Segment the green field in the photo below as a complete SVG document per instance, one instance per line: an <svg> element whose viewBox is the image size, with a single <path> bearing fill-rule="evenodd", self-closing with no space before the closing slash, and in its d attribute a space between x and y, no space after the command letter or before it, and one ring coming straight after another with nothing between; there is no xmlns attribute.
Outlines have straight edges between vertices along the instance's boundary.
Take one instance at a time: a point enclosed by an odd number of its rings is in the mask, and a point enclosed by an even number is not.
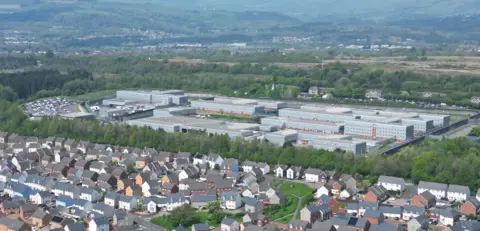
<svg viewBox="0 0 480 231"><path fill-rule="evenodd" d="M86 101L98 99L109 96L115 96L116 92L116 90L106 90L102 91L98 91L76 96L70 96L66 98L73 100Z"/></svg>
<svg viewBox="0 0 480 231"><path fill-rule="evenodd" d="M175 228L168 216L160 216L151 219L151 222L160 226L168 230L172 230ZM208 212L204 211L199 211L195 213L198 223L202 223L207 222L211 226L212 226L216 227L220 225L219 223L214 223L208 222ZM240 222L241 222L244 215L244 214L240 213L238 214L234 214L226 213L228 217L232 218ZM188 229L191 227L184 227Z"/></svg>
<svg viewBox="0 0 480 231"><path fill-rule="evenodd" d="M290 215L289 215L279 220L275 221L276 222L283 224L289 224L293 216L293 214L292 214Z"/></svg>
<svg viewBox="0 0 480 231"><path fill-rule="evenodd" d="M279 190L285 194L286 195L295 195L301 197L312 193L313 190L309 187L305 185L300 183L286 182L280 186Z"/></svg>
<svg viewBox="0 0 480 231"><path fill-rule="evenodd" d="M283 204L279 205L272 205L264 209L264 214L272 221L283 217L288 215L294 213L298 203L298 198L297 198L293 196L286 196L287 202Z"/></svg>

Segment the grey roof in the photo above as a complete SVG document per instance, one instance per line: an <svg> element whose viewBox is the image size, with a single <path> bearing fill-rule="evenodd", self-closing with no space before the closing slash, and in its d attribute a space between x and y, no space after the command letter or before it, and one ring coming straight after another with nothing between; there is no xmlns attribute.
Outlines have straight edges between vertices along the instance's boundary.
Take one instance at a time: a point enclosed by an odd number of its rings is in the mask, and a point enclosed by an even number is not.
<svg viewBox="0 0 480 231"><path fill-rule="evenodd" d="M421 224L429 220L429 218L423 214L419 216L418 216L415 218L413 219L415 220L419 223Z"/></svg>
<svg viewBox="0 0 480 231"><path fill-rule="evenodd" d="M470 202L474 207L479 208L480 206L480 202L476 197L472 197L467 201Z"/></svg>
<svg viewBox="0 0 480 231"><path fill-rule="evenodd" d="M258 204L260 202L256 199L251 197L243 197L243 199L242 199L245 205L254 206Z"/></svg>
<svg viewBox="0 0 480 231"><path fill-rule="evenodd" d="M468 194L470 193L470 189L466 186L450 184L448 188L448 191L446 192L452 192Z"/></svg>
<svg viewBox="0 0 480 231"><path fill-rule="evenodd" d="M420 181L418 185L418 188L430 190L447 191L448 187L448 185L446 184L432 182Z"/></svg>
<svg viewBox="0 0 480 231"><path fill-rule="evenodd" d="M405 180L403 178L387 176L383 175L381 175L380 177L379 175L378 181L379 183L382 182L393 184L405 184Z"/></svg>
<svg viewBox="0 0 480 231"><path fill-rule="evenodd" d="M33 214L32 215L33 218L36 218L43 219L47 214L44 210L43 208L37 208Z"/></svg>
<svg viewBox="0 0 480 231"><path fill-rule="evenodd" d="M70 224L66 226L71 231L84 231L85 229L85 224L83 223L73 223L75 224Z"/></svg>
<svg viewBox="0 0 480 231"><path fill-rule="evenodd" d="M221 197L220 195L222 201L223 200L235 200L236 197L239 196L238 192L234 191L230 191L232 192L222 192Z"/></svg>
<svg viewBox="0 0 480 231"><path fill-rule="evenodd" d="M473 221L459 221L455 223L455 225L450 228L453 231L480 231L480 222L472 220Z"/></svg>
<svg viewBox="0 0 480 231"><path fill-rule="evenodd" d="M192 203L199 202L206 202L215 201L217 199L215 195L192 195L190 199Z"/></svg>
<svg viewBox="0 0 480 231"><path fill-rule="evenodd" d="M97 226L104 225L108 225L109 223L107 219L105 218L107 217L101 216L100 217L96 217L93 219L94 221L97 225Z"/></svg>
<svg viewBox="0 0 480 231"><path fill-rule="evenodd" d="M324 222L316 221L312 226L312 228L310 229L317 231L329 231L336 230L332 224L329 224Z"/></svg>
<svg viewBox="0 0 480 231"><path fill-rule="evenodd" d="M358 210L358 207L359 209L358 203L348 203L347 205L347 209L350 210Z"/></svg>
<svg viewBox="0 0 480 231"><path fill-rule="evenodd" d="M221 224L225 224L224 225L230 226L236 222L234 219L228 217L224 217L221 222Z"/></svg>
<svg viewBox="0 0 480 231"><path fill-rule="evenodd" d="M402 214L402 208L398 206L380 206L379 211L385 214Z"/></svg>
<svg viewBox="0 0 480 231"><path fill-rule="evenodd" d="M377 210L373 210L367 209L364 214L364 217L368 217L379 218L383 217L383 216L382 212Z"/></svg>
<svg viewBox="0 0 480 231"><path fill-rule="evenodd" d="M339 226L341 227L338 227L337 231L357 231L357 229L352 227L343 226Z"/></svg>
<svg viewBox="0 0 480 231"><path fill-rule="evenodd" d="M405 205L403 208L403 213L410 213L419 214L423 214L425 213L425 209L426 208L417 206L409 205Z"/></svg>
<svg viewBox="0 0 480 231"><path fill-rule="evenodd" d="M370 202L366 201L362 201L358 203L359 209L363 209L378 210L379 203L377 202Z"/></svg>
<svg viewBox="0 0 480 231"><path fill-rule="evenodd" d="M192 230L193 228L197 231L207 231L209 230L209 226L208 223L198 223L193 225L192 226Z"/></svg>
<svg viewBox="0 0 480 231"><path fill-rule="evenodd" d="M186 229L181 225L180 225L176 227L173 231L186 231Z"/></svg>
<svg viewBox="0 0 480 231"><path fill-rule="evenodd" d="M369 231L401 231L405 230L401 226L393 224L385 223L381 223L379 224L372 224L369 229Z"/></svg>
<svg viewBox="0 0 480 231"><path fill-rule="evenodd" d="M387 190L384 186L380 185L377 185L379 186L375 186L370 189L370 191L376 195L378 197L385 195L389 192Z"/></svg>

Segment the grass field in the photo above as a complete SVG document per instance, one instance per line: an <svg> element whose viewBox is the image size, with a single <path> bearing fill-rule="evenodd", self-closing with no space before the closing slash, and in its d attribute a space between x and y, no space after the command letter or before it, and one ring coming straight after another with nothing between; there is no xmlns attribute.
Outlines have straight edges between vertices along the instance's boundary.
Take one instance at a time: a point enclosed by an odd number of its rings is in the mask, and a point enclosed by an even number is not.
<svg viewBox="0 0 480 231"><path fill-rule="evenodd" d="M277 222L283 224L289 224L292 218L293 218L293 214L290 215L285 217L281 219L276 221Z"/></svg>
<svg viewBox="0 0 480 231"><path fill-rule="evenodd" d="M286 182L280 186L279 190L285 194L286 195L295 195L301 197L312 193L312 189L309 187L305 185L300 183Z"/></svg>
<svg viewBox="0 0 480 231"><path fill-rule="evenodd" d="M289 205L283 208L280 208L280 206L271 206L271 208L266 209L265 208L264 213L269 219L270 220L274 221L275 220L294 213L296 209L298 202L298 198L297 198L293 196L286 196L287 202L288 200Z"/></svg>
<svg viewBox="0 0 480 231"><path fill-rule="evenodd" d="M71 96L67 97L68 99L73 100L85 101L98 99L109 96L115 96L116 92L116 90L105 90L103 91L98 91L76 96Z"/></svg>

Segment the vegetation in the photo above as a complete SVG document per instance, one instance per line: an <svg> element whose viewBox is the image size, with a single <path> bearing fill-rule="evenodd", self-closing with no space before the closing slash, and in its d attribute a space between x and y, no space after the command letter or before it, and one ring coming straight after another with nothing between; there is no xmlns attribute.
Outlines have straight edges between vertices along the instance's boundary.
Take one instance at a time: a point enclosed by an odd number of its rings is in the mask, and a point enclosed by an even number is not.
<svg viewBox="0 0 480 231"><path fill-rule="evenodd" d="M476 126L474 127L473 127L471 132L470 134L471 136L475 136L479 137L480 135L480 126Z"/></svg>
<svg viewBox="0 0 480 231"><path fill-rule="evenodd" d="M264 207L263 213L272 221L276 220L294 213L297 207L298 203L298 198L293 196L286 196L286 202L281 204L275 205L271 205L265 208Z"/></svg>
<svg viewBox="0 0 480 231"><path fill-rule="evenodd" d="M306 185L305 184L290 182L286 182L282 184L279 189L280 192L284 193L284 195L295 195L300 197L313 194L312 193L312 189Z"/></svg>

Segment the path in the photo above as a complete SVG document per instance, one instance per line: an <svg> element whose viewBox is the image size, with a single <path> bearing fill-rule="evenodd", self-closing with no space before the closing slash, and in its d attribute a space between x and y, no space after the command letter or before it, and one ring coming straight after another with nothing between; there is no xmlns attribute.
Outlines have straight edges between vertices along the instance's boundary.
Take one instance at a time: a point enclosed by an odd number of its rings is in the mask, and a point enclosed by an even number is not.
<svg viewBox="0 0 480 231"><path fill-rule="evenodd" d="M447 135L448 138L452 139L454 138L467 136L469 135L473 128L473 126L469 124L470 125L463 126L454 130L454 131Z"/></svg>
<svg viewBox="0 0 480 231"><path fill-rule="evenodd" d="M296 218L296 216L299 211L302 200L304 196L300 196L293 194L288 194L297 198L298 198L297 204L296 208L294 212L281 217L274 220L275 221L277 221L289 216L293 215L291 220L290 223L294 221ZM273 180L279 180L283 181L279 184L275 186L275 188L279 188L284 184L287 182L296 182L286 179L280 179L272 177Z"/></svg>

